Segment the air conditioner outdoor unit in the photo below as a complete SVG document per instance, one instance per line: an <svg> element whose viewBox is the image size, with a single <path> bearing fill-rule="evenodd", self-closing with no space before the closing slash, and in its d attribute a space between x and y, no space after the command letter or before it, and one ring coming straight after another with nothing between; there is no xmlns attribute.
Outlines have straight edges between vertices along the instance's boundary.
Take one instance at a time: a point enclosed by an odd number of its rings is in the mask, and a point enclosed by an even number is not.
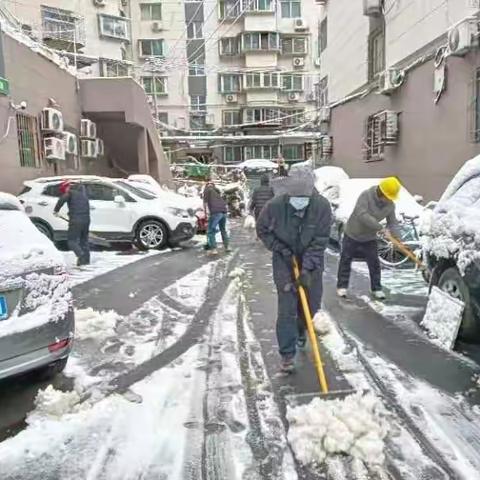
<svg viewBox="0 0 480 480"><path fill-rule="evenodd" d="M383 0L363 0L363 9L364 15L371 16L377 16L382 14L383 10L382 11Z"/></svg>
<svg viewBox="0 0 480 480"><path fill-rule="evenodd" d="M380 89L381 93L388 95L398 88L402 85L405 79L405 71L397 69L386 69L380 77Z"/></svg>
<svg viewBox="0 0 480 480"><path fill-rule="evenodd" d="M322 67L321 66L321 61L320 57L318 57L314 59L314 66L318 68Z"/></svg>
<svg viewBox="0 0 480 480"><path fill-rule="evenodd" d="M55 137L49 137L44 139L44 154L46 159L51 160L65 160L65 144L63 140Z"/></svg>
<svg viewBox="0 0 480 480"><path fill-rule="evenodd" d="M306 66L305 65L305 59L302 57L294 57L292 62L294 67L297 68Z"/></svg>
<svg viewBox="0 0 480 480"><path fill-rule="evenodd" d="M95 141L96 156L99 157L104 156L105 151L104 150L104 142L102 139L98 138Z"/></svg>
<svg viewBox="0 0 480 480"><path fill-rule="evenodd" d="M153 32L159 32L163 30L163 26L162 22L158 21L156 21L152 23L151 28Z"/></svg>
<svg viewBox="0 0 480 480"><path fill-rule="evenodd" d="M297 92L289 92L287 95L288 101L291 102L297 102L299 99L299 93Z"/></svg>
<svg viewBox="0 0 480 480"><path fill-rule="evenodd" d="M81 135L80 133L81 138L91 139L95 139L96 137L96 124L90 120L88 119L82 119L81 122Z"/></svg>
<svg viewBox="0 0 480 480"><path fill-rule="evenodd" d="M95 158L97 155L96 142L93 140L88 140L84 139L86 140L81 140L81 156L87 158Z"/></svg>
<svg viewBox="0 0 480 480"><path fill-rule="evenodd" d="M64 134L63 138L65 146L65 150L67 154L76 155L78 155L78 146L77 137L75 134L68 132L64 132Z"/></svg>
<svg viewBox="0 0 480 480"><path fill-rule="evenodd" d="M238 102L238 98L237 94L227 94L225 97L225 101L228 103L236 103Z"/></svg>
<svg viewBox="0 0 480 480"><path fill-rule="evenodd" d="M448 30L448 38L447 55L464 55L472 48L479 46L479 21L474 19L466 19L466 20Z"/></svg>
<svg viewBox="0 0 480 480"><path fill-rule="evenodd" d="M308 26L305 21L301 18L295 18L294 21L294 30L297 31L304 31L308 30Z"/></svg>
<svg viewBox="0 0 480 480"><path fill-rule="evenodd" d="M330 107L328 106L324 106L320 108L319 113L319 120L322 122L330 122L331 112Z"/></svg>
<svg viewBox="0 0 480 480"><path fill-rule="evenodd" d="M381 141L388 145L389 144L396 144L398 140L399 130L398 113L393 111L385 111L378 114L379 122L379 129L381 137Z"/></svg>
<svg viewBox="0 0 480 480"><path fill-rule="evenodd" d="M43 132L54 133L62 133L64 125L62 113L56 109L50 108L44 108L42 112L41 119L41 128Z"/></svg>
<svg viewBox="0 0 480 480"><path fill-rule="evenodd" d="M94 5L97 6L102 7L106 5L106 0L93 0Z"/></svg>

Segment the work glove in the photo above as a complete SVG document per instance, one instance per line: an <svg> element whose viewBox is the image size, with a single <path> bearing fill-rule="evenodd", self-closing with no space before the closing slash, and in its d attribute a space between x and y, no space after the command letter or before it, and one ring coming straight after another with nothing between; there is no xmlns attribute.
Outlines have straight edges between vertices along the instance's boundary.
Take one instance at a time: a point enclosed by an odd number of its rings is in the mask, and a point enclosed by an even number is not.
<svg viewBox="0 0 480 480"><path fill-rule="evenodd" d="M296 282L297 287L302 287L308 289L311 287L312 283L312 273L306 270L302 270L302 271L299 277Z"/></svg>

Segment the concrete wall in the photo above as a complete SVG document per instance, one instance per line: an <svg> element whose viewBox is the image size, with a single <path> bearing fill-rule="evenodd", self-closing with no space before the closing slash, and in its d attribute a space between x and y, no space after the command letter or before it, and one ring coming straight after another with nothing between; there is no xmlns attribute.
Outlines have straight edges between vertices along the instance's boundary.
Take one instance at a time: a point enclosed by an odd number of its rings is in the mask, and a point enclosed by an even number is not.
<svg viewBox="0 0 480 480"><path fill-rule="evenodd" d="M390 175L398 175L412 193L420 193L430 200L438 199L453 176L464 162L480 152L480 144L470 142L472 91L472 82L475 70L480 64L480 53L472 53L464 57L449 57L448 62L448 86L438 104L434 104L433 83L433 62L426 63L409 73L405 84L389 97L375 92L362 99L358 99L344 104L333 109L330 133L333 137L334 145L333 164L343 167L351 176L368 177L380 177ZM386 109L400 112L400 136L398 145L387 147L385 160L366 164L363 155L363 143L365 123L368 116Z"/></svg>

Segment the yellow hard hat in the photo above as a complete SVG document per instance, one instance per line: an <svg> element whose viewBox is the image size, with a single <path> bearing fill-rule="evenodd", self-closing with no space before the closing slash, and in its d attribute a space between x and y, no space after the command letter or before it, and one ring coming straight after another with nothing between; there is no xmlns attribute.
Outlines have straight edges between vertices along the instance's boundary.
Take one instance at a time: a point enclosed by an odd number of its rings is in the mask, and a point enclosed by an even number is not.
<svg viewBox="0 0 480 480"><path fill-rule="evenodd" d="M379 187L384 196L390 200L393 201L397 200L401 189L401 184L399 180L395 177L387 177L379 182Z"/></svg>

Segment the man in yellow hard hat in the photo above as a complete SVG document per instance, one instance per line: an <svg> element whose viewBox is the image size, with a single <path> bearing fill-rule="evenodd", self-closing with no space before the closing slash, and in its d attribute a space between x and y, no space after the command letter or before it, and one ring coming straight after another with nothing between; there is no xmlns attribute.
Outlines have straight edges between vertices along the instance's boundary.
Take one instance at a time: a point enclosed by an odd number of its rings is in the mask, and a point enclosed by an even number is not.
<svg viewBox="0 0 480 480"><path fill-rule="evenodd" d="M387 224L386 228L396 234L398 227L395 210L395 203L400 193L401 185L397 177L389 177L380 181L379 185L371 187L363 192L359 197L352 213L345 227L337 280L337 295L346 298L351 270L351 265L354 258L361 258L365 260L369 270L372 296L376 299L386 299L381 284L381 268L378 254L377 235L385 228L380 222L386 219Z"/></svg>

